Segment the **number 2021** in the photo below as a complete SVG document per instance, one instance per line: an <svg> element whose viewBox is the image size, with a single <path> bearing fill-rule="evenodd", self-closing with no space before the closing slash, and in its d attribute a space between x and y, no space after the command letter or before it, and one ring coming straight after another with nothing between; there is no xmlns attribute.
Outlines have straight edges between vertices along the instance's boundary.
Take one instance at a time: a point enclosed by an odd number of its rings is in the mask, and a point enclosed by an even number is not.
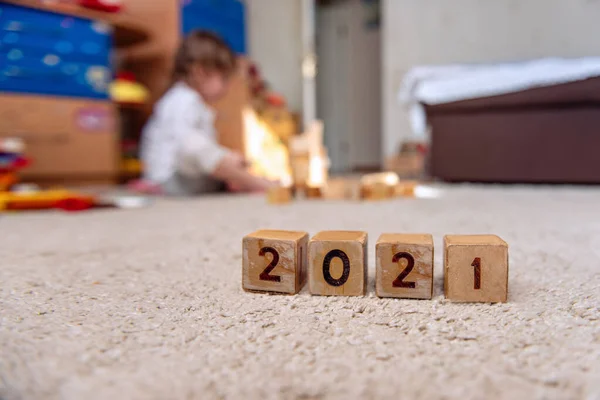
<svg viewBox="0 0 600 400"><path fill-rule="evenodd" d="M335 287L339 287L345 284L348 280L350 273L351 264L348 256L343 250L335 249L328 252L323 260L322 271L324 280L330 285ZM399 263L403 260L406 260L406 265L392 283L393 288L416 289L417 285L414 281L404 281L413 270L415 265L415 258L408 252L398 252L392 258L392 263ZM281 276L271 274L278 264L280 259L279 253L272 247L262 247L259 252L259 256L266 257L267 253L271 255L270 261L262 271L259 276L260 281L281 282ZM474 269L473 274L474 283L473 290L481 290L481 257L475 257L471 265ZM342 275L338 278L332 277L330 269L333 258L341 259L343 266Z"/></svg>
<svg viewBox="0 0 600 400"><path fill-rule="evenodd" d="M311 295L365 295L367 290L366 240L358 241L362 248L348 240L337 247L337 243L327 245L323 251L318 239L307 242L306 235L302 243L290 241L285 244L279 244L271 238L272 243L262 244L246 254L244 263L252 268L245 267L243 287L250 291L268 291L295 294L303 287L307 270ZM450 235L444 238L444 293L447 298L458 301L495 302L507 302L508 282L508 245L495 235L480 235L485 237ZM377 242L376 251L377 260L375 286L378 297L389 297L423 299L431 299L434 292L433 240L430 235L383 234ZM403 242L405 236L409 236L415 242ZM286 246L296 246L291 253ZM308 263L305 256L308 242ZM254 260L249 264L247 260L251 256ZM286 254L295 254L292 259ZM312 243L317 243L313 249Z"/></svg>

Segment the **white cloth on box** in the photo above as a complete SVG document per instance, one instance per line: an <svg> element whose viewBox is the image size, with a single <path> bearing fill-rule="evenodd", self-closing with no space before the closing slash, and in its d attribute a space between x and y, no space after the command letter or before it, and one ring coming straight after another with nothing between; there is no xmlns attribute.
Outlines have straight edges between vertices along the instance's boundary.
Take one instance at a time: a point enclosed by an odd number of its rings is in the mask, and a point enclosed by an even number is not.
<svg viewBox="0 0 600 400"><path fill-rule="evenodd" d="M398 94L398 99L401 103L410 107L410 116L413 132L417 135L425 135L426 123L422 104L434 105L499 95L517 92L537 87L549 86L578 81L600 76L600 56L574 59L548 58L530 61L496 64L484 64L429 66L421 66L413 68L404 76L402 84Z"/></svg>
<svg viewBox="0 0 600 400"><path fill-rule="evenodd" d="M174 85L159 101L155 107L154 112L143 131L141 153L144 166L144 178L156 184L166 185L167 191L174 191L178 194L190 194L209 190L214 187L214 180L209 176L228 151L217 143L214 125L215 114L205 103L199 94L182 81ZM189 188L180 187L175 190L172 182L185 182L193 186Z"/></svg>

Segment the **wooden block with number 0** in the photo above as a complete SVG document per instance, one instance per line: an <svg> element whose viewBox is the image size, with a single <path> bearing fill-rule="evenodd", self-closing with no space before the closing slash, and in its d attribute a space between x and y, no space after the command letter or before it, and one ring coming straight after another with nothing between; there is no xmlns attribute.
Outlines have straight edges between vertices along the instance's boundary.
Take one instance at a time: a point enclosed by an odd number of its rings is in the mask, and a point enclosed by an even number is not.
<svg viewBox="0 0 600 400"><path fill-rule="evenodd" d="M506 302L508 290L508 244L496 235L446 235L444 239L444 285L445 295L449 300L467 302Z"/></svg>
<svg viewBox="0 0 600 400"><path fill-rule="evenodd" d="M366 293L367 277L367 233L359 231L324 231L317 234L310 240L308 258L309 267L308 276L310 293L314 295L332 295L361 296Z"/></svg>
<svg viewBox="0 0 600 400"><path fill-rule="evenodd" d="M388 297L422 299L431 299L433 288L433 258L434 250L432 234L382 234L379 238L376 245L376 294L380 297Z"/></svg>
<svg viewBox="0 0 600 400"><path fill-rule="evenodd" d="M242 285L244 290L251 291L276 292L290 294L295 294L300 291L306 279L306 261L308 238L308 233L297 231L267 230L260 230L244 237L243 242L243 268Z"/></svg>

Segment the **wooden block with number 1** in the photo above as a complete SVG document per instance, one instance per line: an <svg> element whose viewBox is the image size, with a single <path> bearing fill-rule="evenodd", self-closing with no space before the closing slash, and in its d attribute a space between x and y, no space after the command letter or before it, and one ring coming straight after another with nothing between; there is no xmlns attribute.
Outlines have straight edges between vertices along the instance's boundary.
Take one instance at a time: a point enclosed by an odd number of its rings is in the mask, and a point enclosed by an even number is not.
<svg viewBox="0 0 600 400"><path fill-rule="evenodd" d="M309 243L309 251L308 255L309 269L308 273L310 293L314 295L328 295L361 296L366 293L367 277L367 233L360 231L323 231L312 237Z"/></svg>
<svg viewBox="0 0 600 400"><path fill-rule="evenodd" d="M444 286L446 298L454 301L467 302L506 302L508 289L508 244L496 235L446 235L444 239Z"/></svg>
<svg viewBox="0 0 600 400"><path fill-rule="evenodd" d="M433 258L434 250L432 234L382 234L379 238L376 245L376 294L380 297L388 297L422 299L431 299L433 288Z"/></svg>
<svg viewBox="0 0 600 400"><path fill-rule="evenodd" d="M244 290L249 291L276 292L290 294L295 294L300 291L306 279L306 265L308 237L308 232L273 230L260 230L243 237L243 250L242 285Z"/></svg>

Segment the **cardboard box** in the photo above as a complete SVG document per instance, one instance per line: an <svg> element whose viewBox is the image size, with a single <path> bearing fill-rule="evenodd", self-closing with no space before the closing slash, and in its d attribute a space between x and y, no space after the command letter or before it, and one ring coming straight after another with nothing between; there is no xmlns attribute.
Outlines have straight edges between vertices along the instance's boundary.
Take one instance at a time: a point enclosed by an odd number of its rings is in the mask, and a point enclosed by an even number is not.
<svg viewBox="0 0 600 400"><path fill-rule="evenodd" d="M24 95L2 94L0 98L0 137L20 137L25 143L25 154L32 159L32 165L19 174L24 178L30 180L50 180L58 178L81 180L105 180L115 178L118 170L118 139L116 117L116 110L111 102L84 99L48 97Z"/></svg>
<svg viewBox="0 0 600 400"><path fill-rule="evenodd" d="M245 155L247 155L246 130L244 118L244 114L249 108L249 100L250 96L246 72L246 59L240 58L237 72L230 79L227 93L219 100L211 104L216 113L215 127L218 135L218 140L221 145Z"/></svg>

